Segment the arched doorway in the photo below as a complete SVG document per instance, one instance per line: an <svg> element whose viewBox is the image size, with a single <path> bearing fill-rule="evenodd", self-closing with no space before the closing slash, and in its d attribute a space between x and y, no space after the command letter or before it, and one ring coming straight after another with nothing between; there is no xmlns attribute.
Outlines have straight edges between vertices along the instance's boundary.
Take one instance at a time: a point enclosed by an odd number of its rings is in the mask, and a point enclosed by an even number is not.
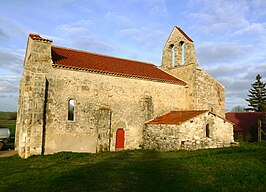
<svg viewBox="0 0 266 192"><path fill-rule="evenodd" d="M120 150L124 149L124 132L123 128L119 128L116 133L116 150Z"/></svg>

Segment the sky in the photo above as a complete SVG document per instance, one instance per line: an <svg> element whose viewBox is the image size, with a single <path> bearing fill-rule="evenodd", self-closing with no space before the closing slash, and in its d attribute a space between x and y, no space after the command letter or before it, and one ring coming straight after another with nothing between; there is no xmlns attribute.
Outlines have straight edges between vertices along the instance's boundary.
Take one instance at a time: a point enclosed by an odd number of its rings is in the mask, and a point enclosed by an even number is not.
<svg viewBox="0 0 266 192"><path fill-rule="evenodd" d="M257 74L263 76L262 81L266 82L266 0L0 0L0 111L17 111L19 83L23 70L23 65L28 35L34 33L53 40L53 45L77 49L119 57L148 62L160 66L163 47L174 26L179 26L194 42L199 65L224 85L226 89L226 110L230 111L234 106L247 106L245 99Z"/></svg>

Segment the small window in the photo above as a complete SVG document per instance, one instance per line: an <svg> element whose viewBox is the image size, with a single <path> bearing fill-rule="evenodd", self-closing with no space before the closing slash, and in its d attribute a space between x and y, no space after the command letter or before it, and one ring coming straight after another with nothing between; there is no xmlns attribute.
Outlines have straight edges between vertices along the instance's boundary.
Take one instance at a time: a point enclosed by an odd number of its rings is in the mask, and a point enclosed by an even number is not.
<svg viewBox="0 0 266 192"><path fill-rule="evenodd" d="M206 137L208 137L208 139L210 135L209 124L207 124L206 127Z"/></svg>
<svg viewBox="0 0 266 192"><path fill-rule="evenodd" d="M181 44L181 48L182 52L181 51L182 57L182 59L181 57L182 61L182 65L186 64L185 63L185 44L182 40L180 43Z"/></svg>
<svg viewBox="0 0 266 192"><path fill-rule="evenodd" d="M171 51L171 55L172 61L171 59L172 64L172 68L173 67L177 66L175 64L175 47L172 43L170 46Z"/></svg>
<svg viewBox="0 0 266 192"><path fill-rule="evenodd" d="M74 109L75 103L73 99L70 99L68 102L68 120L70 121L74 121Z"/></svg>

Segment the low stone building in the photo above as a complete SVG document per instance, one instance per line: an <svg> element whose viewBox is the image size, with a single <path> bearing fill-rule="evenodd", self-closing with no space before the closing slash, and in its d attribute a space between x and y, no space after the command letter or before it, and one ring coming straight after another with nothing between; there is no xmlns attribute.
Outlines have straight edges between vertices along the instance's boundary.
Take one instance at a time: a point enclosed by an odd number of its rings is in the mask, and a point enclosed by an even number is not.
<svg viewBox="0 0 266 192"><path fill-rule="evenodd" d="M223 118L219 117L212 113L207 110L199 110L195 111L191 110L189 111L172 111L147 122L144 128L143 133L143 142L144 148L152 149L165 150L175 150L184 149L191 150L209 148L214 148L225 147L229 146L232 141L232 122L227 121Z"/></svg>
<svg viewBox="0 0 266 192"><path fill-rule="evenodd" d="M224 86L198 66L193 41L178 27L174 27L164 47L161 68L149 63L119 58L61 47L53 46L51 40L43 38L35 33L29 35L24 64L24 70L20 84L16 133L16 149L21 157L26 158L32 155L49 154L62 151L85 152L92 152L111 151L125 149L137 149L141 147L147 148L167 150L202 148L227 145L233 141L233 134L232 125L224 120ZM157 118L169 112L170 118L178 119L185 117L192 112L191 118L185 120L180 124L163 123L155 124ZM209 126L209 135L206 135L206 126ZM194 143L202 143L193 148ZM208 145L202 144L205 139Z"/></svg>

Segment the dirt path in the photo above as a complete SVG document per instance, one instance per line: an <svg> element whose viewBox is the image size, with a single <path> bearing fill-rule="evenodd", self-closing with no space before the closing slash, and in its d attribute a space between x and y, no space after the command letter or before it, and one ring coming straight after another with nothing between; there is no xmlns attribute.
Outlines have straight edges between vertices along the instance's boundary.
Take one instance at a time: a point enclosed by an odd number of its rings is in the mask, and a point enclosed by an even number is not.
<svg viewBox="0 0 266 192"><path fill-rule="evenodd" d="M7 150L5 151L0 151L0 158L3 157L7 157L12 156L18 153L14 150Z"/></svg>

